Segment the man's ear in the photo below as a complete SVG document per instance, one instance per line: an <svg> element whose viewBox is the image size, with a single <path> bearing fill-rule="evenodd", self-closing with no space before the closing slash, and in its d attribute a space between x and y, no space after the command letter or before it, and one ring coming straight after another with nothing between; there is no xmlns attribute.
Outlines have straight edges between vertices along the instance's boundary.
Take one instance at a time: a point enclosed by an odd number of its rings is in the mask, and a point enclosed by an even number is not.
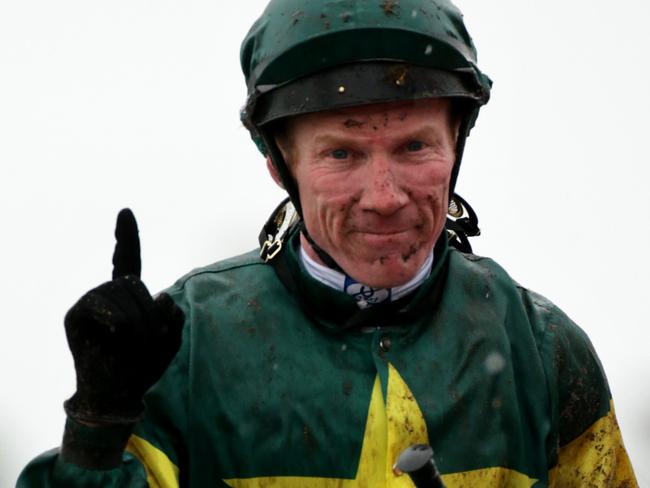
<svg viewBox="0 0 650 488"><path fill-rule="evenodd" d="M280 178L276 168L271 159L270 156L267 156L266 161L267 168L271 176L275 182L280 188L285 189L283 184Z"/></svg>

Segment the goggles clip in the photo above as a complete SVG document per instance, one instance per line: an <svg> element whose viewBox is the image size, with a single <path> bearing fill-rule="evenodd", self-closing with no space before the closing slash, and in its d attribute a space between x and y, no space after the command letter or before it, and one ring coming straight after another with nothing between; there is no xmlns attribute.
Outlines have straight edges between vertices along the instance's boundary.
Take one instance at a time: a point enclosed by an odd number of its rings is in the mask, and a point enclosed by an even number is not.
<svg viewBox="0 0 650 488"><path fill-rule="evenodd" d="M478 219L476 214L470 205L461 197L457 194L453 194L449 203L448 216L446 222L446 229L450 244L462 252L468 253L472 253L471 245L468 238L471 237L479 236L481 232L478 226Z"/></svg>
<svg viewBox="0 0 650 488"><path fill-rule="evenodd" d="M291 229L299 220L298 215L294 207L289 198L287 198L276 208L262 230L259 240L261 245L260 254L260 258L266 263L270 261L278 255L282 249L285 237L289 234Z"/></svg>
<svg viewBox="0 0 650 488"><path fill-rule="evenodd" d="M281 251L282 247L282 240L273 240L273 236L268 235L270 236L263 244L260 251L260 258L266 263L272 259Z"/></svg>

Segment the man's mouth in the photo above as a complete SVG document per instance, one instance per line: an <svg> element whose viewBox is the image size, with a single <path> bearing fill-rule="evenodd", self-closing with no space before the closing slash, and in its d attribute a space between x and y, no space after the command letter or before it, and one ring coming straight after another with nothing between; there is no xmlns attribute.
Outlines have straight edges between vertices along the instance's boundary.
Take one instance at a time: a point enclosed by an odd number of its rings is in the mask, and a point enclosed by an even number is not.
<svg viewBox="0 0 650 488"><path fill-rule="evenodd" d="M369 235L385 236L389 236L401 234L402 234L406 232L411 229L401 229L403 230L398 230L378 231L374 230L368 231L358 231L361 233Z"/></svg>
<svg viewBox="0 0 650 488"><path fill-rule="evenodd" d="M371 246L381 247L390 246L397 244L401 246L404 242L404 240L410 236L410 229L394 230L383 230L379 231L375 230L365 231L356 231L355 233L360 240Z"/></svg>

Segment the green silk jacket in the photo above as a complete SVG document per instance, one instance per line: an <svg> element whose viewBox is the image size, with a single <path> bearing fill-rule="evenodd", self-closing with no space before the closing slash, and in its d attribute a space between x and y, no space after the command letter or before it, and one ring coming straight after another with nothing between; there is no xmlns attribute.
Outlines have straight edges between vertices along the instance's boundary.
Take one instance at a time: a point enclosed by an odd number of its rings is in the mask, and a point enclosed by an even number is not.
<svg viewBox="0 0 650 488"><path fill-rule="evenodd" d="M311 279L298 259L298 240L295 234L282 255L293 284L285 287L272 268L252 252L189 273L167 291L187 315L181 350L159 382L145 395L146 415L130 436L121 467L104 471L85 470L63 461L53 449L28 464L18 481L18 487L64 486L151 487L413 487L411 480L393 473L391 467L402 450L415 443L429 443L446 487L637 486L618 428L605 375L587 336L559 309L539 295L519 286L494 261L449 249L444 238L437 243L432 274L410 298L360 311L352 298ZM73 425L90 443L111 444L111 431Z"/></svg>

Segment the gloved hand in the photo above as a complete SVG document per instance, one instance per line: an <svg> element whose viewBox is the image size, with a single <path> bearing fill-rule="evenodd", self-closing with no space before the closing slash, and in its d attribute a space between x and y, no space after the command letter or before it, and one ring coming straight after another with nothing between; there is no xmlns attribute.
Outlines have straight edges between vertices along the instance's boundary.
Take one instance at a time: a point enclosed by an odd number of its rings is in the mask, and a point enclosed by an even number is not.
<svg viewBox="0 0 650 488"><path fill-rule="evenodd" d="M66 335L74 360L77 377L77 392L63 404L67 414L73 420L92 425L132 424L137 421L144 409L142 399L144 394L160 377L179 350L184 319L184 314L167 294L161 294L154 300L140 278L141 263L137 224L131 210L125 209L119 213L115 232L116 244L113 260L113 279L89 291L67 312L65 319Z"/></svg>

